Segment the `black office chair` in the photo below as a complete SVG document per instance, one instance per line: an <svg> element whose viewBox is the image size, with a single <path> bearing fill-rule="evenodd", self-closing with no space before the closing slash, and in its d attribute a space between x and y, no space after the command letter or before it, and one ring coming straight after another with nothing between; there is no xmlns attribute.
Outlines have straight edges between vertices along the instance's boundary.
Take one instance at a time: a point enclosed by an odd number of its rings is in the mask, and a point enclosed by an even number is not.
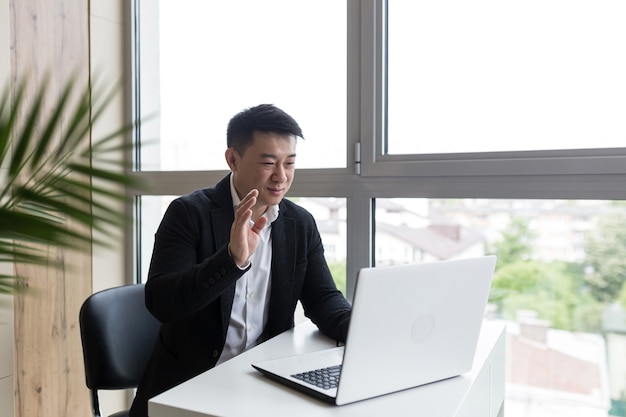
<svg viewBox="0 0 626 417"><path fill-rule="evenodd" d="M91 295L82 305L79 315L79 319L83 351L87 387L91 390L92 409L94 417L101 417L97 390L115 390L136 388L148 361L158 334L160 324L145 307L144 284L136 284L107 289ZM111 417L128 417L128 411L114 413Z"/></svg>

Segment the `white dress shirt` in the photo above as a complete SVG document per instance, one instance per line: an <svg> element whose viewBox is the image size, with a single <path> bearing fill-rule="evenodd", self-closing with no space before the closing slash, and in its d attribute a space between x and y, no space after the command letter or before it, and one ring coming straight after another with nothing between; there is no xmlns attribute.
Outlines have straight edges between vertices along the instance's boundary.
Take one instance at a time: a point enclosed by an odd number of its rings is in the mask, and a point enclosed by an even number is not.
<svg viewBox="0 0 626 417"><path fill-rule="evenodd" d="M279 210L277 206L270 206L263 215L268 219L266 226L261 230L258 248L250 258L251 268L237 281L234 300L227 332L226 341L223 351L217 363L218 365L254 346L262 342L261 338L267 321L267 314L270 296L272 248L271 241L271 223L277 219ZM240 201L233 183L232 173L230 179L232 200L235 210Z"/></svg>

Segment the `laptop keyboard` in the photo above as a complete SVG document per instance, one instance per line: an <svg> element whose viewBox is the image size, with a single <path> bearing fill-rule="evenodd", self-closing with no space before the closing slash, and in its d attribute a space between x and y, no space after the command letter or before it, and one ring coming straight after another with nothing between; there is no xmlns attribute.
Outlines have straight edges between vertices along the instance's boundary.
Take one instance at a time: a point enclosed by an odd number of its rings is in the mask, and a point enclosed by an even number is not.
<svg viewBox="0 0 626 417"><path fill-rule="evenodd" d="M336 388L338 383L341 370L341 365L337 365L329 367L291 375L293 377L323 389L329 389Z"/></svg>

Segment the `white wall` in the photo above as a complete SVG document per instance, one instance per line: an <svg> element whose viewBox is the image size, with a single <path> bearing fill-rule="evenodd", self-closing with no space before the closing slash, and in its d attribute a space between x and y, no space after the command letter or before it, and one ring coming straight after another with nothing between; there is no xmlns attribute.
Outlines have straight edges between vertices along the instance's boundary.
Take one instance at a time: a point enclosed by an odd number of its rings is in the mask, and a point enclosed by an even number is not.
<svg viewBox="0 0 626 417"><path fill-rule="evenodd" d="M13 329L13 304L11 296L2 295L0 298L0 405L0 417L12 417L14 414L14 385L13 368L14 364L13 355L13 346L14 342ZM0 273L12 273L12 265L6 264L0 264Z"/></svg>
<svg viewBox="0 0 626 417"><path fill-rule="evenodd" d="M14 414L14 384L13 369L14 365L13 354L14 337L13 332L13 302L11 296L4 295L0 295L0 405L0 417L12 417ZM0 274L11 274L13 268L11 264L0 264Z"/></svg>
<svg viewBox="0 0 626 417"><path fill-rule="evenodd" d="M91 57L92 69L105 79L115 83L123 73L123 24L123 0L91 0ZM13 328L14 324L12 296L0 296L0 417L14 417L14 380L13 376L14 358L13 353L14 343ZM113 249L94 248L93 267L93 292L106 288L127 283L124 273L123 236L119 236L114 243ZM10 37L9 0L0 0L0 85L2 89L10 77ZM102 136L114 126L119 126L123 121L124 97L121 93L113 109L105 115L101 124L95 127L93 137L96 139ZM122 392L103 392L101 398L101 410L107 415L127 407L128 395ZM13 267L9 264L0 264L0 273L12 274ZM6 167L0 167L0 181L6 171Z"/></svg>
<svg viewBox="0 0 626 417"><path fill-rule="evenodd" d="M125 0L91 0L90 20L91 42L90 46L91 56L91 71L97 77L115 84L124 74L124 16ZM94 247L93 252L93 292L97 292L103 289L126 284L130 282L124 275L124 238L121 234L115 238L111 248ZM97 140L124 123L124 95L121 90L113 104L92 131L92 140ZM128 393L115 391L99 391L102 415L108 415L129 407L128 402L132 396Z"/></svg>
<svg viewBox="0 0 626 417"><path fill-rule="evenodd" d="M13 387L14 383L13 372L14 363L13 356L13 345L14 341L13 328L13 299L9 296L0 296L0 409L0 417L12 417L14 413ZM3 89L8 81L10 72L10 43L9 20L9 0L0 0L0 89ZM13 270L12 264L0 264L0 274L11 274ZM0 169L0 182L5 175L7 168L3 166Z"/></svg>

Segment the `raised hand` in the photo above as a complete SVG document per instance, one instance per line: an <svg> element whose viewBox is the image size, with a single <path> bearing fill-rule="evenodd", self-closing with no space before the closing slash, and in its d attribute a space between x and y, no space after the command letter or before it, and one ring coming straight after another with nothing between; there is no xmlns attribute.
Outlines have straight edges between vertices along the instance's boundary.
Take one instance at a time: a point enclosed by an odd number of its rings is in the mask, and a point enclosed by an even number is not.
<svg viewBox="0 0 626 417"><path fill-rule="evenodd" d="M258 246L260 233L267 223L267 217L261 216L250 226L253 212L252 209L257 202L258 190L253 189L242 199L236 210L234 222L231 227L229 249L229 253L233 260L239 267L243 267L247 266L249 259L256 250Z"/></svg>

